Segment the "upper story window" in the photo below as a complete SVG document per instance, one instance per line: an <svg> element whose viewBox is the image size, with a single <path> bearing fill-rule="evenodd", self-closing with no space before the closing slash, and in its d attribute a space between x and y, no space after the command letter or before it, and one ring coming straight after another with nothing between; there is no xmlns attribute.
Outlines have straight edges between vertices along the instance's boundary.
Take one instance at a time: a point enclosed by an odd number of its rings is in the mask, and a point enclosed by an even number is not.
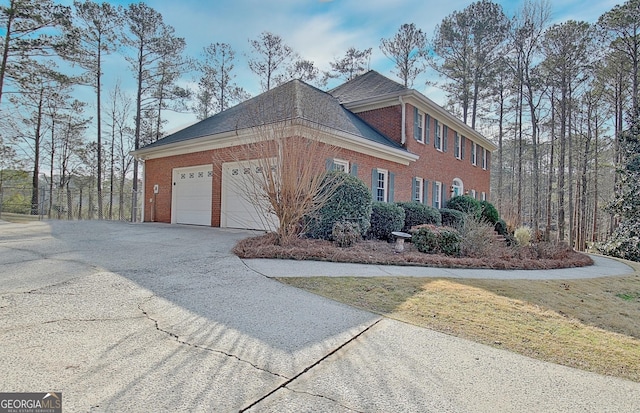
<svg viewBox="0 0 640 413"><path fill-rule="evenodd" d="M424 129L424 117L425 119L424 113L420 111L416 108L414 108L414 139L419 142L423 143L425 142Z"/></svg>
<svg viewBox="0 0 640 413"><path fill-rule="evenodd" d="M442 132L441 128L442 126L438 120L434 120L434 127L435 131L434 142L434 147L438 150L442 151Z"/></svg>
<svg viewBox="0 0 640 413"><path fill-rule="evenodd" d="M345 160L339 159L333 159L332 168L332 170L340 171L342 172L349 173L349 162Z"/></svg>
<svg viewBox="0 0 640 413"><path fill-rule="evenodd" d="M484 148L482 148L482 169L486 170L487 168L487 150Z"/></svg>
<svg viewBox="0 0 640 413"><path fill-rule="evenodd" d="M422 204L424 197L424 192L423 194L424 188L424 183L423 178L417 177L415 179L414 177L412 200L414 201L421 202Z"/></svg>
<svg viewBox="0 0 640 413"><path fill-rule="evenodd" d="M374 181L375 186L374 191L375 189L376 198L375 196L376 201L387 202L388 196L388 173L386 170L378 169L377 168L375 178L375 183Z"/></svg>
<svg viewBox="0 0 640 413"><path fill-rule="evenodd" d="M461 136L456 132L455 131L454 138L454 154L457 159L462 159L462 145Z"/></svg>
<svg viewBox="0 0 640 413"><path fill-rule="evenodd" d="M477 144L474 142L472 142L471 160L471 164L473 165L477 165Z"/></svg>

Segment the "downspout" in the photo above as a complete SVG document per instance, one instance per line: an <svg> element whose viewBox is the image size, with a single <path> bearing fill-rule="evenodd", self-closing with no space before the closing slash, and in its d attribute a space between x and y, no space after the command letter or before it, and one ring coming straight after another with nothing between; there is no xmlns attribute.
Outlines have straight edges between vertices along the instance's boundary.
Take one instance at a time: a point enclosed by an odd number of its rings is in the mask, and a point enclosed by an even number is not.
<svg viewBox="0 0 640 413"><path fill-rule="evenodd" d="M405 103L402 98L402 96L399 96L399 101L401 105L402 111L402 115L401 136L401 144L405 146L406 140L406 107Z"/></svg>
<svg viewBox="0 0 640 413"><path fill-rule="evenodd" d="M146 166L145 159L139 158L138 159L140 163L141 161L142 165L142 201L143 199L141 214L141 218L140 222L145 222L146 193L145 188L146 190ZM134 208L136 207L138 206L134 206Z"/></svg>

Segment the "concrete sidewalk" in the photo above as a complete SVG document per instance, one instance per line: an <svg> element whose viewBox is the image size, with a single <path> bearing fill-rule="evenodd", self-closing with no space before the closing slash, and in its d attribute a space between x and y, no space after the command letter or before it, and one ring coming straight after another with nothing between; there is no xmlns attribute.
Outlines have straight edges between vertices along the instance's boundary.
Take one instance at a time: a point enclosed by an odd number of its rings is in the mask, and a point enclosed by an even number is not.
<svg viewBox="0 0 640 413"><path fill-rule="evenodd" d="M236 411L277 412L603 412L640 411L640 384L547 363L374 315L279 283L269 277L290 273L290 262L278 261L268 278L250 267L256 263L240 261L229 250L249 232L199 227L90 221L86 222L41 222L1 225L0 235L0 392L62 391L64 412L232 412ZM304 272L326 274L337 270L326 263L317 263L315 269Z"/></svg>
<svg viewBox="0 0 640 413"><path fill-rule="evenodd" d="M347 276L352 277L366 277L389 276L464 278L489 279L498 279L561 280L595 278L629 274L635 271L632 267L614 259L596 255L591 255L595 265L585 267L545 270L508 270L444 268L415 266L393 266L327 262L265 259L248 259L242 260L249 268L267 277L311 277L316 276L339 277Z"/></svg>

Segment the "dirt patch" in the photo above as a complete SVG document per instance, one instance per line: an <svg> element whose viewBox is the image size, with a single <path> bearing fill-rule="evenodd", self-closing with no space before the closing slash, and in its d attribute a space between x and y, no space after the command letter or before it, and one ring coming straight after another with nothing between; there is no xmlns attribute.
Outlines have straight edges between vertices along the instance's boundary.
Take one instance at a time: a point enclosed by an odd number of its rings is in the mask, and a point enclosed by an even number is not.
<svg viewBox="0 0 640 413"><path fill-rule="evenodd" d="M528 247L512 248L505 244L494 249L492 254L481 258L451 257L440 254L426 254L418 251L409 243L405 243L405 251L401 253L394 253L394 244L382 241L362 241L349 248L341 248L328 241L309 239L297 239L285 246L276 245L274 235L269 234L262 236L250 238L240 241L232 251L241 258L270 258L358 263L384 265L401 265L455 268L521 269L546 269L579 267L592 265L593 261L589 256L576 252L562 244L539 244Z"/></svg>

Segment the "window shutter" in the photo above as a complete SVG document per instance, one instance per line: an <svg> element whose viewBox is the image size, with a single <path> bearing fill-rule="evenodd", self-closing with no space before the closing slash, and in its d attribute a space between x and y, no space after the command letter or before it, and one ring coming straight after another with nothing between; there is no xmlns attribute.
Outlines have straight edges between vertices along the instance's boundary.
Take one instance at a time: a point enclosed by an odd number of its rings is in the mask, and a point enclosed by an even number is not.
<svg viewBox="0 0 640 413"><path fill-rule="evenodd" d="M372 169L371 180L371 186L372 198L375 202L376 201L377 181L377 169L375 168Z"/></svg>
<svg viewBox="0 0 640 413"><path fill-rule="evenodd" d="M412 182L411 197L410 201L415 201L415 199L414 197L416 193L417 182L417 178L413 177L415 178L412 178Z"/></svg>
<svg viewBox="0 0 640 413"><path fill-rule="evenodd" d="M358 165L354 163L351 164L351 169L350 174L356 177L358 176Z"/></svg>
<svg viewBox="0 0 640 413"><path fill-rule="evenodd" d="M443 149L442 147L443 152L447 152L448 146L448 127L445 125L443 125L443 134L442 138L443 144L442 142L443 147Z"/></svg>
<svg viewBox="0 0 640 413"><path fill-rule="evenodd" d="M388 172L388 186L389 184L388 193L388 197L387 201L390 203L394 202L394 180L395 174L390 172Z"/></svg>
<svg viewBox="0 0 640 413"><path fill-rule="evenodd" d="M419 132L418 113L418 108L416 107L414 107L414 120L413 135L415 140L420 140Z"/></svg>
<svg viewBox="0 0 640 413"><path fill-rule="evenodd" d="M430 125L431 121L430 123L431 117L427 114L425 114L425 144L429 144L430 142L430 129L431 131Z"/></svg>
<svg viewBox="0 0 640 413"><path fill-rule="evenodd" d="M422 200L424 204L428 204L428 194L429 182L428 180L424 180L423 183L424 188L423 189L423 200Z"/></svg>
<svg viewBox="0 0 640 413"><path fill-rule="evenodd" d="M465 150L466 138L463 136L461 136L460 139L460 143L461 147L460 151L461 159L464 160L465 156Z"/></svg>
<svg viewBox="0 0 640 413"><path fill-rule="evenodd" d="M327 160L326 158L326 170L328 171L332 171L334 163L332 158L328 158Z"/></svg>
<svg viewBox="0 0 640 413"><path fill-rule="evenodd" d="M491 152L487 150L487 156L486 169L489 170L490 170L490 164L491 156Z"/></svg>
<svg viewBox="0 0 640 413"><path fill-rule="evenodd" d="M437 197L437 186L435 180L432 184L432 206L435 207L436 207Z"/></svg>
<svg viewBox="0 0 640 413"><path fill-rule="evenodd" d="M444 183L441 186L442 194L442 198L441 196L442 202L442 207L445 207L449 198L448 197L448 192L449 194L448 188Z"/></svg>

